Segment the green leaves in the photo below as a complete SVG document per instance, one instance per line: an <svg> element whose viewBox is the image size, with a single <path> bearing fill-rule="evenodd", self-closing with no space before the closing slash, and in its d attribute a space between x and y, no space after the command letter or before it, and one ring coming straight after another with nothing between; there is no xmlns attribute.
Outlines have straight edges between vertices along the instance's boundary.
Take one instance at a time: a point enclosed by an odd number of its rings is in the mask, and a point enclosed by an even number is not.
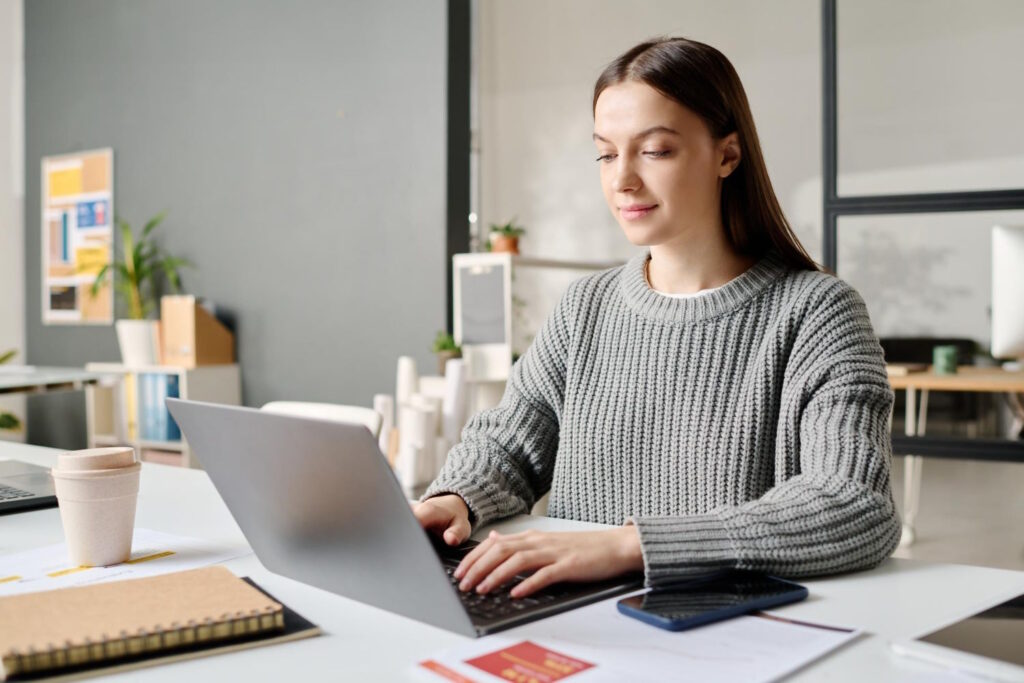
<svg viewBox="0 0 1024 683"><path fill-rule="evenodd" d="M91 296L94 298L98 295L100 289L104 282L105 277L110 268L110 264L105 264L97 274L95 279L90 289Z"/></svg>
<svg viewBox="0 0 1024 683"><path fill-rule="evenodd" d="M521 226L517 226L515 223L516 218L514 216L511 220L503 224L490 224L490 232L499 234L508 237L518 237L523 235L527 231Z"/></svg>
<svg viewBox="0 0 1024 683"><path fill-rule="evenodd" d="M176 257L165 256L162 261L162 269L168 281L172 293L177 294L180 290L180 278L177 270L182 267L192 267L191 263L185 259Z"/></svg>
<svg viewBox="0 0 1024 683"><path fill-rule="evenodd" d="M461 347L457 345L453 337L443 330L438 332L433 343L433 351L436 353L446 351L461 351Z"/></svg>
<svg viewBox="0 0 1024 683"><path fill-rule="evenodd" d="M166 210L161 212L149 220L143 228L142 237L145 238L165 219L167 211Z"/></svg>
<svg viewBox="0 0 1024 683"><path fill-rule="evenodd" d="M15 415L0 411L0 430L15 430L20 429L21 423ZM6 363L17 355L17 350L13 349L0 354L0 364Z"/></svg>
<svg viewBox="0 0 1024 683"><path fill-rule="evenodd" d="M115 290L123 304L128 307L129 316L134 319L145 319L156 309L161 277L165 279L172 293L179 293L181 286L179 268L192 266L186 259L169 256L158 247L151 235L164 220L167 212L163 211L146 222L140 234L136 238L130 224L118 217L115 222L121 234L121 253L119 258L116 252L114 262L103 267L97 275L91 288L92 296L97 295L113 270Z"/></svg>

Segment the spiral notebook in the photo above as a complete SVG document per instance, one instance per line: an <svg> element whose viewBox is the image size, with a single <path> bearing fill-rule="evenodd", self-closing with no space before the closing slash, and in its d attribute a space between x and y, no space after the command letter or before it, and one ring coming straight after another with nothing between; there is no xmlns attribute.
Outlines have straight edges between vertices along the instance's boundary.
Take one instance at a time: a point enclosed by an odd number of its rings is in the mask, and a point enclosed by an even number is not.
<svg viewBox="0 0 1024 683"><path fill-rule="evenodd" d="M239 579L224 567L216 566L159 576L12 596L0 599L0 680L27 680L52 676L72 679L112 672L110 667L132 668L317 635L319 629L272 598L247 579Z"/></svg>

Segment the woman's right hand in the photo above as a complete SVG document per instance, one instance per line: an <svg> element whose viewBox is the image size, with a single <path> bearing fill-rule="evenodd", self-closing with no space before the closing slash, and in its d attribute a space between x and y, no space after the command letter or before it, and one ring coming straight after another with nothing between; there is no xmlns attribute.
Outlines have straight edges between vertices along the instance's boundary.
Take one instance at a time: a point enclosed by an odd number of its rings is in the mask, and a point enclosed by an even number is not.
<svg viewBox="0 0 1024 683"><path fill-rule="evenodd" d="M414 503L412 507L414 514L424 529L441 537L445 543L451 546L458 546L469 538L471 530L469 519L469 510L465 502L458 494L447 494L433 497L418 503Z"/></svg>

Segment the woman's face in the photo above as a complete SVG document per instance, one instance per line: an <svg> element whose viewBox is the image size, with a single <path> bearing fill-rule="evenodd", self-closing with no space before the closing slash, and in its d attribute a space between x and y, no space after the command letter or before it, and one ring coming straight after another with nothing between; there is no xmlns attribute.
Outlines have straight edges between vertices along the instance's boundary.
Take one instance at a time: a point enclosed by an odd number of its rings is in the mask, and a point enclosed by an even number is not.
<svg viewBox="0 0 1024 683"><path fill-rule="evenodd" d="M644 83L628 81L605 88L596 102L594 140L597 148L602 188L609 207L630 241L636 245L651 246L684 243L711 230L721 230L720 183L739 163L738 139L734 133L716 141L698 115Z"/></svg>

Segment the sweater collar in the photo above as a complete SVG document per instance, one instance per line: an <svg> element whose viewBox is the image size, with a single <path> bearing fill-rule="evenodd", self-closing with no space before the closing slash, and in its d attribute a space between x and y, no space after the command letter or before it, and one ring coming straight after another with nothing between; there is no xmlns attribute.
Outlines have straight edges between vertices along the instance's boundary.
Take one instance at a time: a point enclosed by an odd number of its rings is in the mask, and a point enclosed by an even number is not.
<svg viewBox="0 0 1024 683"><path fill-rule="evenodd" d="M772 250L746 271L716 290L694 298L675 298L663 296L649 287L644 276L645 261L650 257L649 250L628 260L621 273L620 288L622 296L629 307L642 316L670 322L694 322L716 317L738 308L758 294L785 272L787 268L778 254Z"/></svg>

